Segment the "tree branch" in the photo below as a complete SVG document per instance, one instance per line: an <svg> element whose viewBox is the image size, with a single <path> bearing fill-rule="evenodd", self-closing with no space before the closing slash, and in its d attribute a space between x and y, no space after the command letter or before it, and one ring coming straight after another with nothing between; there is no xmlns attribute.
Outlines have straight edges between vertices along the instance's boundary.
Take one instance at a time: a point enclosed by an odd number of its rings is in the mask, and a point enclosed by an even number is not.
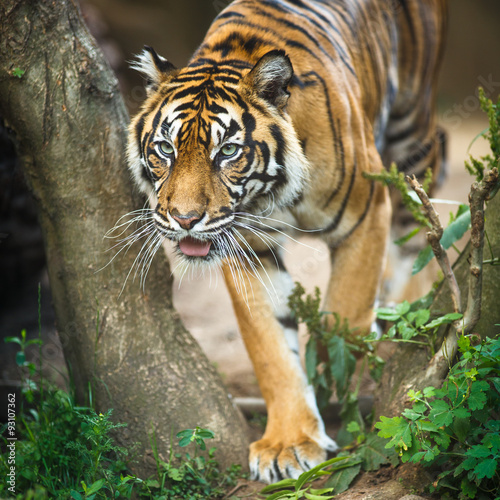
<svg viewBox="0 0 500 500"><path fill-rule="evenodd" d="M443 271L444 277L449 286L454 309L455 312L461 312L461 293L446 252L440 242L443 233L443 229L438 215L428 197L425 191L414 175L411 179L408 175L406 180L417 194L421 201L427 217L431 224L431 230L426 235L428 241L431 247L439 265Z"/></svg>
<svg viewBox="0 0 500 500"><path fill-rule="evenodd" d="M498 170L494 168L486 173L481 181L472 183L469 199L471 214L471 250L469 260L469 290L466 308L463 318L453 323L440 349L430 361L426 374L428 379L443 378L448 368L448 363L452 361L456 354L458 346L457 342L458 334L466 335L472 332L480 317L484 236L484 205L498 182ZM432 226L427 235L428 240L450 288L454 310L457 312L461 312L461 296L457 281L448 259L446 252L440 243L443 231L438 215L424 190L415 177L406 177L408 181L421 200L427 216Z"/></svg>

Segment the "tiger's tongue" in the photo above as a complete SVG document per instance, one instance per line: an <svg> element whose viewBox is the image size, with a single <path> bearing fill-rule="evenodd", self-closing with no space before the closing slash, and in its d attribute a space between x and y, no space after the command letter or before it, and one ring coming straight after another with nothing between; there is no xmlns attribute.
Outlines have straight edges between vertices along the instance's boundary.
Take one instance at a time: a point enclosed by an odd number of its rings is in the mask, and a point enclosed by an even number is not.
<svg viewBox="0 0 500 500"><path fill-rule="evenodd" d="M197 240L188 236L184 238L179 241L179 248L183 254L189 256L198 257L202 257L207 255L210 249L211 245L211 241L203 241Z"/></svg>

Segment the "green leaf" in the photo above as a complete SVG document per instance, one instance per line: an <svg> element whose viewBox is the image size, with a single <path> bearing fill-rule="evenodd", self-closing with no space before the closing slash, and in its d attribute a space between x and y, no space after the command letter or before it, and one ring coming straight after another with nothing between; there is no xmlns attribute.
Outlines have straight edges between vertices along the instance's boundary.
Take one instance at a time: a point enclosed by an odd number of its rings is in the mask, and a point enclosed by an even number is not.
<svg viewBox="0 0 500 500"><path fill-rule="evenodd" d="M5 337L4 340L4 342L9 343L16 343L20 345L22 345L22 340L17 337Z"/></svg>
<svg viewBox="0 0 500 500"><path fill-rule="evenodd" d="M421 231L422 227L418 227L416 228L406 235L394 241L394 244L400 246L407 242L417 234Z"/></svg>
<svg viewBox="0 0 500 500"><path fill-rule="evenodd" d="M21 77L25 74L25 70L22 69L18 67L17 67L13 69L11 73L12 75L18 78L23 78Z"/></svg>
<svg viewBox="0 0 500 500"><path fill-rule="evenodd" d="M385 445L386 449L392 446L396 446L400 448L407 449L411 447L412 443L412 435L410 425L403 417L397 417L389 418L381 415L380 421L375 424L375 427L379 429L378 436L386 438L392 438L390 442Z"/></svg>
<svg viewBox="0 0 500 500"><path fill-rule="evenodd" d="M437 399L431 403L432 409L429 414L429 418L435 426L439 427L446 426L450 426L453 421L453 415L450 411L449 405L445 401Z"/></svg>
<svg viewBox="0 0 500 500"><path fill-rule="evenodd" d="M311 384L315 376L318 362L318 358L317 347L316 342L313 337L310 337L306 345L305 354L305 365L308 382Z"/></svg>
<svg viewBox="0 0 500 500"><path fill-rule="evenodd" d="M413 265L412 270L412 275L414 275L421 271L432 259L434 255L432 249L430 245L429 245L422 249L419 253Z"/></svg>
<svg viewBox="0 0 500 500"><path fill-rule="evenodd" d="M396 313L397 312L393 309L389 308L376 308L375 311L378 319L389 321L393 321L391 322L397 321L400 319L400 315Z"/></svg>
<svg viewBox="0 0 500 500"><path fill-rule="evenodd" d="M293 498L297 498L296 494L294 492L284 491L279 491L275 493L274 493L267 497L266 496L266 500L275 500L283 498L287 498L291 499Z"/></svg>
<svg viewBox="0 0 500 500"><path fill-rule="evenodd" d="M413 409L407 408L402 412L402 416L410 420L415 421L423 417L422 413L414 411Z"/></svg>
<svg viewBox="0 0 500 500"><path fill-rule="evenodd" d="M461 488L462 492L470 498L475 498L476 496L477 491L477 487L471 482L466 478L464 478L461 483Z"/></svg>
<svg viewBox="0 0 500 500"><path fill-rule="evenodd" d="M485 458L491 456L491 452L489 449L482 445L475 445L465 453L468 457L481 458Z"/></svg>
<svg viewBox="0 0 500 500"><path fill-rule="evenodd" d="M489 478L490 480L494 476L497 466L497 461L494 459L487 459L479 462L477 466L474 468L474 472L475 472L478 479Z"/></svg>
<svg viewBox="0 0 500 500"><path fill-rule="evenodd" d="M16 354L16 362L17 366L24 366L26 359L25 353L22 351L18 351Z"/></svg>
<svg viewBox="0 0 500 500"><path fill-rule="evenodd" d="M416 328L420 328L421 327L428 322L430 315L430 310L428 309L420 309L416 311L415 320L415 324Z"/></svg>
<svg viewBox="0 0 500 500"><path fill-rule="evenodd" d="M470 418L461 418L456 416L457 410L454 410L454 414L456 418L454 420L452 428L456 436L461 443L464 443L466 440L471 428Z"/></svg>
<svg viewBox="0 0 500 500"><path fill-rule="evenodd" d="M361 464L355 464L355 465L333 472L330 478L326 481L325 486L332 487L335 494L341 493L347 490L352 482L357 476L361 469Z"/></svg>
<svg viewBox="0 0 500 500"><path fill-rule="evenodd" d="M450 313L443 316L437 318L432 321L424 326L423 328L426 330L434 329L443 324L447 324L452 323L452 322L462 318L464 316L460 313Z"/></svg>
<svg viewBox="0 0 500 500"><path fill-rule="evenodd" d="M396 305L395 310L395 311L399 316L403 316L407 314L410 310L411 307L409 302L406 299L405 301L401 303Z"/></svg>
<svg viewBox="0 0 500 500"><path fill-rule="evenodd" d="M414 337L418 335L419 333L416 329L411 326L402 322L398 324L398 332L401 336L401 338L405 340L409 340Z"/></svg>
<svg viewBox="0 0 500 500"><path fill-rule="evenodd" d="M208 429L202 429L196 434L200 437L204 439L212 439L215 437L215 433L212 431Z"/></svg>
<svg viewBox="0 0 500 500"><path fill-rule="evenodd" d="M268 493L274 491L278 489L289 488L294 488L295 486L296 481L295 479L287 478L275 483L269 485L263 488L263 489L259 492L263 494Z"/></svg>
<svg viewBox="0 0 500 500"><path fill-rule="evenodd" d="M395 466L400 462L396 451L392 448L385 448L388 442L387 439L380 437L373 433L370 433L365 441L358 451L358 455L363 461L363 470L368 471L378 470L380 466L389 463Z"/></svg>
<svg viewBox="0 0 500 500"><path fill-rule="evenodd" d="M424 457L425 456L425 452L417 452L411 457L410 461L415 464L420 462Z"/></svg>
<svg viewBox="0 0 500 500"><path fill-rule="evenodd" d="M339 430L336 437L337 443L341 446L346 446L352 443L354 439L353 431L348 428L357 425L360 432L364 431L364 421L360 411L358 398L351 392L349 392L343 403L340 414L340 418L342 422L341 428Z"/></svg>
<svg viewBox="0 0 500 500"><path fill-rule="evenodd" d="M348 457L335 457L329 460L328 460L301 474L296 481L295 488L296 491L300 490L305 483L312 478L315 477L318 472L325 468L338 462L345 461Z"/></svg>
<svg viewBox="0 0 500 500"><path fill-rule="evenodd" d="M78 492L74 490L71 490L71 497L75 500L83 500L83 499L82 495Z"/></svg>
<svg viewBox="0 0 500 500"><path fill-rule="evenodd" d="M352 421L348 423L346 428L348 432L353 433L359 433L361 430L359 423L355 421Z"/></svg>
<svg viewBox="0 0 500 500"><path fill-rule="evenodd" d="M335 335L334 337L330 338L327 346L329 358L329 365L331 373L335 380L338 398L342 400L347 390L350 379L355 370L356 362L355 358L346 344L344 338Z"/></svg>
<svg viewBox="0 0 500 500"><path fill-rule="evenodd" d="M478 459L473 457L469 457L461 463L464 470L470 470L474 468L478 462Z"/></svg>
<svg viewBox="0 0 500 500"><path fill-rule="evenodd" d="M194 434L195 430L193 429L186 429L177 433L176 436L177 438L190 437Z"/></svg>
<svg viewBox="0 0 500 500"><path fill-rule="evenodd" d="M487 399L486 395L484 391L489 389L489 384L484 381L477 381L472 383L471 391L468 400L467 398L467 403L470 409L473 411L482 409L485 406Z"/></svg>
<svg viewBox="0 0 500 500"><path fill-rule="evenodd" d="M428 386L423 389L423 393L424 397L429 398L434 397L435 395L435 388L432 386Z"/></svg>
<svg viewBox="0 0 500 500"><path fill-rule="evenodd" d="M96 481L87 489L86 494L88 496L96 493L103 487L105 483L105 479L100 479Z"/></svg>
<svg viewBox="0 0 500 500"><path fill-rule="evenodd" d="M470 337L465 335L460 335L457 340L458 347L459 351L463 353L469 351L470 347Z"/></svg>
<svg viewBox="0 0 500 500"><path fill-rule="evenodd" d="M179 445L180 447L184 447L188 446L191 442L191 437L184 437L179 441Z"/></svg>
<svg viewBox="0 0 500 500"><path fill-rule="evenodd" d="M304 495L308 500L321 500L332 499L333 497L332 495L326 496L320 495L316 495L311 493L305 492Z"/></svg>
<svg viewBox="0 0 500 500"><path fill-rule="evenodd" d="M309 492L314 495L322 495L326 493L331 493L333 489L333 488L328 487L328 488L315 489L313 488L310 489ZM321 497L324 498L326 497Z"/></svg>

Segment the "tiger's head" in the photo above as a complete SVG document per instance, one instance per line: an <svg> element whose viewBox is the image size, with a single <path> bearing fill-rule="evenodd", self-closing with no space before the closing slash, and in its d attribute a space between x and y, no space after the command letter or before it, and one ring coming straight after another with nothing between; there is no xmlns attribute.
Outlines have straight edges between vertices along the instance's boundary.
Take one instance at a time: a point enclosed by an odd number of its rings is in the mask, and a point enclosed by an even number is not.
<svg viewBox="0 0 500 500"><path fill-rule="evenodd" d="M271 51L262 56L255 65L219 63L204 58L179 70L147 46L133 67L147 77L147 98L137 116L132 120L129 130L128 156L130 168L137 186L156 201L152 216L156 230L176 243L180 255L189 261L214 262L234 254L236 235L244 226L237 217L291 206L302 193L308 169L307 161L286 109L289 93L287 89L293 74L292 65L283 51Z"/></svg>

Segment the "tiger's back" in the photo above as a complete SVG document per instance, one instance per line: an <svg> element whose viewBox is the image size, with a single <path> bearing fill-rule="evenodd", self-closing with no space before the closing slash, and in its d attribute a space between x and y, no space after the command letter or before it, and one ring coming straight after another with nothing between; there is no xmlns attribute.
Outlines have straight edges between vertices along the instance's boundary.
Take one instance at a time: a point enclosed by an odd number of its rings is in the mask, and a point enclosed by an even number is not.
<svg viewBox="0 0 500 500"><path fill-rule="evenodd" d="M293 285L281 258L281 236L292 226L313 232L328 244L333 259L325 309L339 313L362 331L370 328L373 306L381 280L391 220L391 204L386 187L365 178L363 173L377 173L394 160L403 172L421 175L428 166L438 172L442 149L435 119L436 78L442 50L446 16L445 0L235 0L217 18L186 68L177 69L148 47L135 66L148 77L148 98L130 126L129 163L137 185L157 198L148 219L163 236L175 242L179 258L189 265L221 265L242 334L268 408L268 423L263 438L250 446L250 465L254 476L269 482L283 476L297 477L302 471L324 459L326 450L336 450L336 444L326 435L311 389L300 367L296 326L286 305L269 297L269 287L285 298Z"/></svg>

